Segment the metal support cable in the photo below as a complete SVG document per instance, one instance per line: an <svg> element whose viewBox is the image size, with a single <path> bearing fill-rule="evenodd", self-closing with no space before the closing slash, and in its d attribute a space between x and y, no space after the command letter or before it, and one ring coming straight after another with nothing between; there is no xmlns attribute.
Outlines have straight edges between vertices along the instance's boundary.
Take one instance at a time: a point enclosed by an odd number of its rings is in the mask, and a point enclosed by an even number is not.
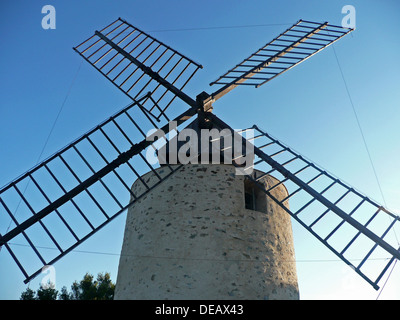
<svg viewBox="0 0 400 320"><path fill-rule="evenodd" d="M364 145L367 152L370 163L373 170L374 174L381 196L386 208L387 206L386 201L383 192L376 170L368 147L364 133L360 123L359 118L352 99L347 83L345 79L344 74L342 69L334 46L332 46L336 61L340 71L342 79L344 83L349 100L352 107L353 112L355 116L358 127L363 140ZM377 296L376 300L378 300L386 285L396 265L397 260L395 260L386 280ZM399 240L396 233L395 229L393 229L394 235L396 239L398 245L400 246Z"/></svg>
<svg viewBox="0 0 400 320"><path fill-rule="evenodd" d="M332 46L333 50L341 75L350 102L361 136L372 168L374 173L375 178L382 198L386 208L387 206L386 201L381 186L371 155L369 148L367 144L365 136L359 120L359 118L352 99L347 83L345 79L344 74L342 69L335 49L333 45Z"/></svg>
<svg viewBox="0 0 400 320"><path fill-rule="evenodd" d="M54 120L50 130L48 134L44 144L38 157L36 161L36 164L38 164L46 148L50 138L54 130L62 111L71 92L73 86L76 80L82 65L83 61L81 61L76 72L68 89L66 95ZM17 213L19 208L22 201L22 199L20 199L14 212L15 217ZM30 181L29 179L28 181L23 191L22 190L22 195L25 195L25 193L29 185ZM9 230L11 226L12 222L12 220L10 220L10 222L5 233L7 233ZM2 246L0 246L0 251L1 253Z"/></svg>

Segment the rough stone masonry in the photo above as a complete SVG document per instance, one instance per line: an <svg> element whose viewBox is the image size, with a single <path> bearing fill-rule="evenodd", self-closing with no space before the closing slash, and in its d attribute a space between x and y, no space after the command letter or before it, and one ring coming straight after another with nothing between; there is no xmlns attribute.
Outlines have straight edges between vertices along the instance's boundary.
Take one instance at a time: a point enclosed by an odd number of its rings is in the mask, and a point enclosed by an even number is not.
<svg viewBox="0 0 400 320"><path fill-rule="evenodd" d="M183 167L148 194L136 202L128 211L116 285L115 299L205 299L299 299L292 231L290 216L263 192L246 180L244 176L235 175L234 165L212 164L190 164ZM287 196L287 189L282 184L272 190L275 198L282 199ZM246 209L245 196L246 190L252 192L254 205L252 209ZM268 186L274 185L278 181L269 175L260 182ZM139 179L133 184L132 191L140 193L144 185ZM142 177L143 181L151 183L155 176L152 171ZM161 167L156 170L160 176L168 174L170 169Z"/></svg>

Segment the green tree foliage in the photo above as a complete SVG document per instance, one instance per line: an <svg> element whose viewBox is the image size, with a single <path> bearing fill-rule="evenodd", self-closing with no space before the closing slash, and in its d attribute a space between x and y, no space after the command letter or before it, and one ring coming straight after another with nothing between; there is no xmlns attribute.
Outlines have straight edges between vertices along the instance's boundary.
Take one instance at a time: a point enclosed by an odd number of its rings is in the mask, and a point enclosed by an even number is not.
<svg viewBox="0 0 400 320"><path fill-rule="evenodd" d="M56 300L58 295L58 291L56 290L54 285L50 284L45 287L40 286L36 293L37 300Z"/></svg>
<svg viewBox="0 0 400 320"><path fill-rule="evenodd" d="M81 281L75 281L71 286L71 291L70 293L64 285L59 293L52 284L45 287L45 288L41 286L36 292L29 288L24 291L21 295L20 300L113 300L114 295L115 285L111 280L109 273L98 273L96 280L90 273L86 273Z"/></svg>
<svg viewBox="0 0 400 320"><path fill-rule="evenodd" d="M37 300L36 297L36 293L32 289L28 288L21 294L20 300Z"/></svg>
<svg viewBox="0 0 400 320"><path fill-rule="evenodd" d="M110 274L108 273L103 274L99 273L95 281L93 275L86 273L82 280L79 283L75 281L71 287L72 291L72 299L77 300L112 300L114 295L115 286L112 282L110 278Z"/></svg>

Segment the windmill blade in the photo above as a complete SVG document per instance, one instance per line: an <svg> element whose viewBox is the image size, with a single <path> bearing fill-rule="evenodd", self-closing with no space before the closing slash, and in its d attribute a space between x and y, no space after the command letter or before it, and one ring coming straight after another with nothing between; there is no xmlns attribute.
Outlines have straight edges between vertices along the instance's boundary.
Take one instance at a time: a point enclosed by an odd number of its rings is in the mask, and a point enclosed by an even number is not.
<svg viewBox="0 0 400 320"><path fill-rule="evenodd" d="M140 111L140 103L149 97L149 93L123 109L29 171L0 189L0 247L4 246L18 265L25 277L25 284L39 274L43 266L52 264L68 253L111 221L136 201L173 174L177 169L166 165L163 171L156 172L154 165L150 163L145 153L150 146L156 149L152 138L146 137L147 130L156 128L153 119ZM196 112L191 108L173 120L175 125L164 125L158 132L173 134L177 127L193 116ZM135 179L141 179L143 186L140 192L133 193L130 187ZM151 170L156 175L149 181L144 181L141 176ZM160 138L157 143L163 143ZM165 136L165 143L169 139Z"/></svg>
<svg viewBox="0 0 400 320"><path fill-rule="evenodd" d="M309 58L343 37L353 30L325 23L320 23L302 20L298 22L234 67L209 85L222 85L224 86L211 95L214 101L218 99L239 85L249 85L257 88Z"/></svg>
<svg viewBox="0 0 400 320"><path fill-rule="evenodd" d="M190 105L193 101L181 91L195 74L202 66L146 33L118 17L118 19L92 36L74 48L79 54L119 89L134 101L140 96L151 91L149 98L142 102L144 112L150 114L157 120L167 118L166 111L177 96Z"/></svg>
<svg viewBox="0 0 400 320"><path fill-rule="evenodd" d="M378 283L395 259L400 259L400 251L395 230L400 224L400 217L394 214L303 157L258 128L254 126L255 133L253 138L255 158L253 174L247 176L272 199L314 236L376 289L379 289ZM279 200L272 195L271 191L282 184L288 189L288 196ZM211 114L211 121L220 128L227 128L234 132L231 128L216 116ZM266 175L272 175L279 180L273 185L266 186L262 181ZM290 209L287 203L290 198Z"/></svg>

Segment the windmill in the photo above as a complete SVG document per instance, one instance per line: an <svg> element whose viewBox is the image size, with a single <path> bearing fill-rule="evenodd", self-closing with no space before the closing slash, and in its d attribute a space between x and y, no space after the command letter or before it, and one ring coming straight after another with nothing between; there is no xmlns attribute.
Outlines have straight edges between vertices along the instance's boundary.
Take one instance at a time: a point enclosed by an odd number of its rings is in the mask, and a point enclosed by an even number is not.
<svg viewBox="0 0 400 320"><path fill-rule="evenodd" d="M249 167L251 171L242 170L246 178L290 217L295 220L377 290L382 278L395 260L400 258L400 251L396 248L392 233L399 217L338 179L288 147L257 126L250 128L256 135L247 141L242 132L237 132L212 112L213 103L235 88L243 85L259 87L292 68L353 31L331 24L300 20L210 84L221 87L211 94L201 91L194 100L182 91L201 65L122 19L119 18L74 48L82 57L132 100L130 104L47 159L0 189L0 220L3 226L11 221L10 228L0 230L0 245L8 251L25 277L26 284L40 273L42 266L53 264L78 246L127 209L133 207L172 178L185 164L170 165L168 161L163 167L163 175L148 159L145 153L150 149L162 150L153 136L145 134L151 130L163 133L163 146L170 146L181 127L188 124L191 118L198 116L192 127L225 130L231 133L235 141L240 141L244 149L250 143L254 148L254 159ZM375 254L384 254L389 257L378 271L368 265ZM25 243L32 251L28 255L9 245L13 240ZM288 192L285 197L277 197L275 191L284 185ZM142 183L142 188L130 188L133 177ZM270 174L277 178L267 184L262 182ZM231 165L243 169L242 162L234 160ZM147 171L153 174L151 179L142 179ZM44 246L55 248L52 252L40 249ZM13 208L20 207L18 216L13 214ZM285 204L291 199L291 208Z"/></svg>

